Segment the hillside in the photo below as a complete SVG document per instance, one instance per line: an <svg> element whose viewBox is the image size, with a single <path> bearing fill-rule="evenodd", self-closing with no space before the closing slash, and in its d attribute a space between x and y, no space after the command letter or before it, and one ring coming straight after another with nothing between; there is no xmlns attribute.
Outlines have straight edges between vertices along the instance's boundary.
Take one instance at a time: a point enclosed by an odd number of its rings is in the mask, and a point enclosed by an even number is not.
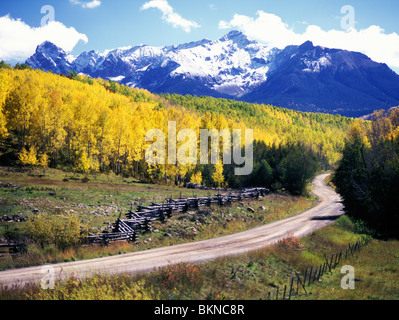
<svg viewBox="0 0 399 320"><path fill-rule="evenodd" d="M162 94L163 98L175 105L179 105L203 115L209 114L209 113L222 115L228 119L243 121L247 127L255 129L256 133L255 138L264 142L268 145L277 145L284 144L288 142L303 142L307 145L318 151L320 156L325 158L329 166L333 165L340 159L342 147L348 129L355 119L335 115L295 111L270 105L249 103L226 99L208 97L204 96L198 97L189 95L183 96L175 94Z"/></svg>
<svg viewBox="0 0 399 320"><path fill-rule="evenodd" d="M314 152L322 166L333 165L339 160L344 141L346 131L353 120L337 116L318 114L307 114L269 106L243 103L223 99L170 96L161 97L142 90L122 86L114 82L80 76L65 77L37 70L19 70L4 68L0 70L1 133L1 163L8 165L18 164L62 167L79 172L105 172L109 171L139 178L154 179L166 178L175 181L189 181L191 176L201 171L205 177L204 168L199 165L160 165L150 166L146 163L144 155L149 143L145 143L145 133L151 129L160 129L167 133L168 121L177 121L178 130L188 128L198 131L203 128L230 129L254 128L254 138L268 147L281 147L293 143L301 143Z"/></svg>

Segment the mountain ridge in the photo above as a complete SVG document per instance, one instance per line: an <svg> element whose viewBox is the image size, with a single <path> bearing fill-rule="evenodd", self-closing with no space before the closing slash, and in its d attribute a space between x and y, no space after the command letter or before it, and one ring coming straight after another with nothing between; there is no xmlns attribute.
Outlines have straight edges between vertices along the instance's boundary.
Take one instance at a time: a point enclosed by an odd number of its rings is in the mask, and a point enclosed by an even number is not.
<svg viewBox="0 0 399 320"><path fill-rule="evenodd" d="M387 109L399 104L399 76L385 64L378 63L361 53L315 46L310 40L298 46L292 45L282 49L273 48L249 39L242 32L233 30L216 41L205 39L175 46L154 47L145 45L109 50L103 53L88 50L75 58L48 41L37 47L36 53L25 62L30 66L52 72L65 74L71 71L115 81L128 86L144 88L155 93L170 93L200 95L235 99L248 102L272 104L300 111L335 113L348 116L361 116L371 113L376 109Z"/></svg>

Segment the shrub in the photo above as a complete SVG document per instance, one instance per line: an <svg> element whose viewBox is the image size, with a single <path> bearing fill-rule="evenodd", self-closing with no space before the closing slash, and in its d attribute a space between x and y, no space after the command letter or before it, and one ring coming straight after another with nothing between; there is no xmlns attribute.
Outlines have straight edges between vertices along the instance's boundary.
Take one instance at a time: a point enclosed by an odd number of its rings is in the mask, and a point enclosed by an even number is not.
<svg viewBox="0 0 399 320"><path fill-rule="evenodd" d="M26 235L34 242L44 248L46 246L53 245L59 249L64 250L71 247L79 245L83 235L87 235L88 228L80 223L77 215L73 214L54 215L44 214L29 220L25 225L26 231Z"/></svg>
<svg viewBox="0 0 399 320"><path fill-rule="evenodd" d="M294 237L292 233L289 233L287 237L282 239L277 242L277 246L284 249L296 251L302 251L304 248L304 246L303 246L298 238Z"/></svg>
<svg viewBox="0 0 399 320"><path fill-rule="evenodd" d="M72 275L68 280L55 283L55 287L51 290L47 290L35 287L30 288L25 295L28 300L151 300L156 298L152 289L145 286L145 281L143 280L137 282L126 276L119 276L115 277L105 276L95 276L82 280L76 278Z"/></svg>
<svg viewBox="0 0 399 320"><path fill-rule="evenodd" d="M204 274L201 275L201 268L197 265L193 265L186 263L178 263L180 264L171 265L161 269L157 281L160 285L160 290L163 296L169 299L183 299L187 298L188 293L198 292L201 288L203 284L204 280Z"/></svg>

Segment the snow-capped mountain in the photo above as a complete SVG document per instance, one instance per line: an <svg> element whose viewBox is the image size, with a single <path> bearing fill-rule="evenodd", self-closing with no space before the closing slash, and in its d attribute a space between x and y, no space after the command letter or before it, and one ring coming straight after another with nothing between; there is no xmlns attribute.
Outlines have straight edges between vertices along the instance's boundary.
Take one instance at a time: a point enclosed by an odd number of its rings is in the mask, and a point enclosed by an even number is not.
<svg viewBox="0 0 399 320"><path fill-rule="evenodd" d="M38 47L35 54L25 62L31 66L59 73L66 73L70 70L96 77L114 80L127 85L137 87L143 87L156 92L162 92L164 88L173 87L175 83L183 80L190 81L194 83L199 82L208 89L229 96L239 97L248 92L255 86L267 80L267 73L273 57L281 51L249 40L243 33L237 31L233 31L215 42L207 39L177 46L153 47L144 45L107 51L101 54L94 51L84 52L76 58L69 55L61 49L47 41Z"/></svg>
<svg viewBox="0 0 399 320"><path fill-rule="evenodd" d="M156 93L173 93L232 98L251 102L266 103L299 110L337 113L356 116L370 113L374 109L391 107L399 104L399 76L385 65L374 62L363 54L335 49L322 48L306 42L300 46L289 46L282 50L250 40L240 31L233 31L216 41L206 39L176 46L154 47L144 45L117 49L99 53L94 51L84 52L75 58L48 41L41 44L34 55L25 62L30 66L59 73L66 73L70 70L87 75L111 80L134 87L144 88Z"/></svg>
<svg viewBox="0 0 399 320"><path fill-rule="evenodd" d="M361 116L372 113L375 109L386 109L390 107L399 105L399 76L385 64L377 63L361 53L315 46L309 41L299 46L289 46L280 53L275 62L276 71L269 75L268 80L241 98L247 102L268 103L302 111L336 113L349 116Z"/></svg>
<svg viewBox="0 0 399 320"><path fill-rule="evenodd" d="M48 41L46 41L37 47L35 54L26 61L26 63L34 68L39 68L47 71L51 70L55 73L66 73L73 68L72 65L75 59L75 57L66 53L66 52L55 45Z"/></svg>

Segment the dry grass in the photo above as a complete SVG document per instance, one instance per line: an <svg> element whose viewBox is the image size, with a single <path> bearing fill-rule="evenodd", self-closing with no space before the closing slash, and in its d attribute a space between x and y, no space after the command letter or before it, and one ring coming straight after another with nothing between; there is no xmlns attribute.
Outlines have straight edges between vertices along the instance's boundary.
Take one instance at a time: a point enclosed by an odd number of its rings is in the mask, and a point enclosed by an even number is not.
<svg viewBox="0 0 399 320"><path fill-rule="evenodd" d="M121 294L114 296L124 298L126 293L123 288L137 288L136 292L145 293L147 298L155 300L187 299L202 300L206 299L217 300L252 300L267 299L268 292L289 283L295 272L303 272L305 268L323 260L325 253L333 253L344 248L343 243L349 239L355 241L361 236L353 232L354 226L345 215L332 225L317 231L307 237L300 240L289 236L278 245L235 257L224 258L196 265L180 264L160 269L150 273L130 277L126 276L103 278L105 286L111 292L119 288ZM364 300L381 299L394 300L399 299L398 280L399 241L382 241L372 240L368 246L343 263L353 265L356 273L356 290L344 290L339 286L342 276L339 271L340 267L324 275L320 283L316 283L307 288L308 294L303 293L295 299L322 300ZM79 285L72 279L59 285L60 290L43 292L37 288L30 288L29 299L60 299L60 291L64 293L69 284L71 292L61 298L72 299L77 296L102 298L107 298L106 292L102 293L97 289L102 287L97 276ZM5 289L0 291L0 299L20 299L26 298L27 291ZM141 299L137 296L130 299Z"/></svg>

